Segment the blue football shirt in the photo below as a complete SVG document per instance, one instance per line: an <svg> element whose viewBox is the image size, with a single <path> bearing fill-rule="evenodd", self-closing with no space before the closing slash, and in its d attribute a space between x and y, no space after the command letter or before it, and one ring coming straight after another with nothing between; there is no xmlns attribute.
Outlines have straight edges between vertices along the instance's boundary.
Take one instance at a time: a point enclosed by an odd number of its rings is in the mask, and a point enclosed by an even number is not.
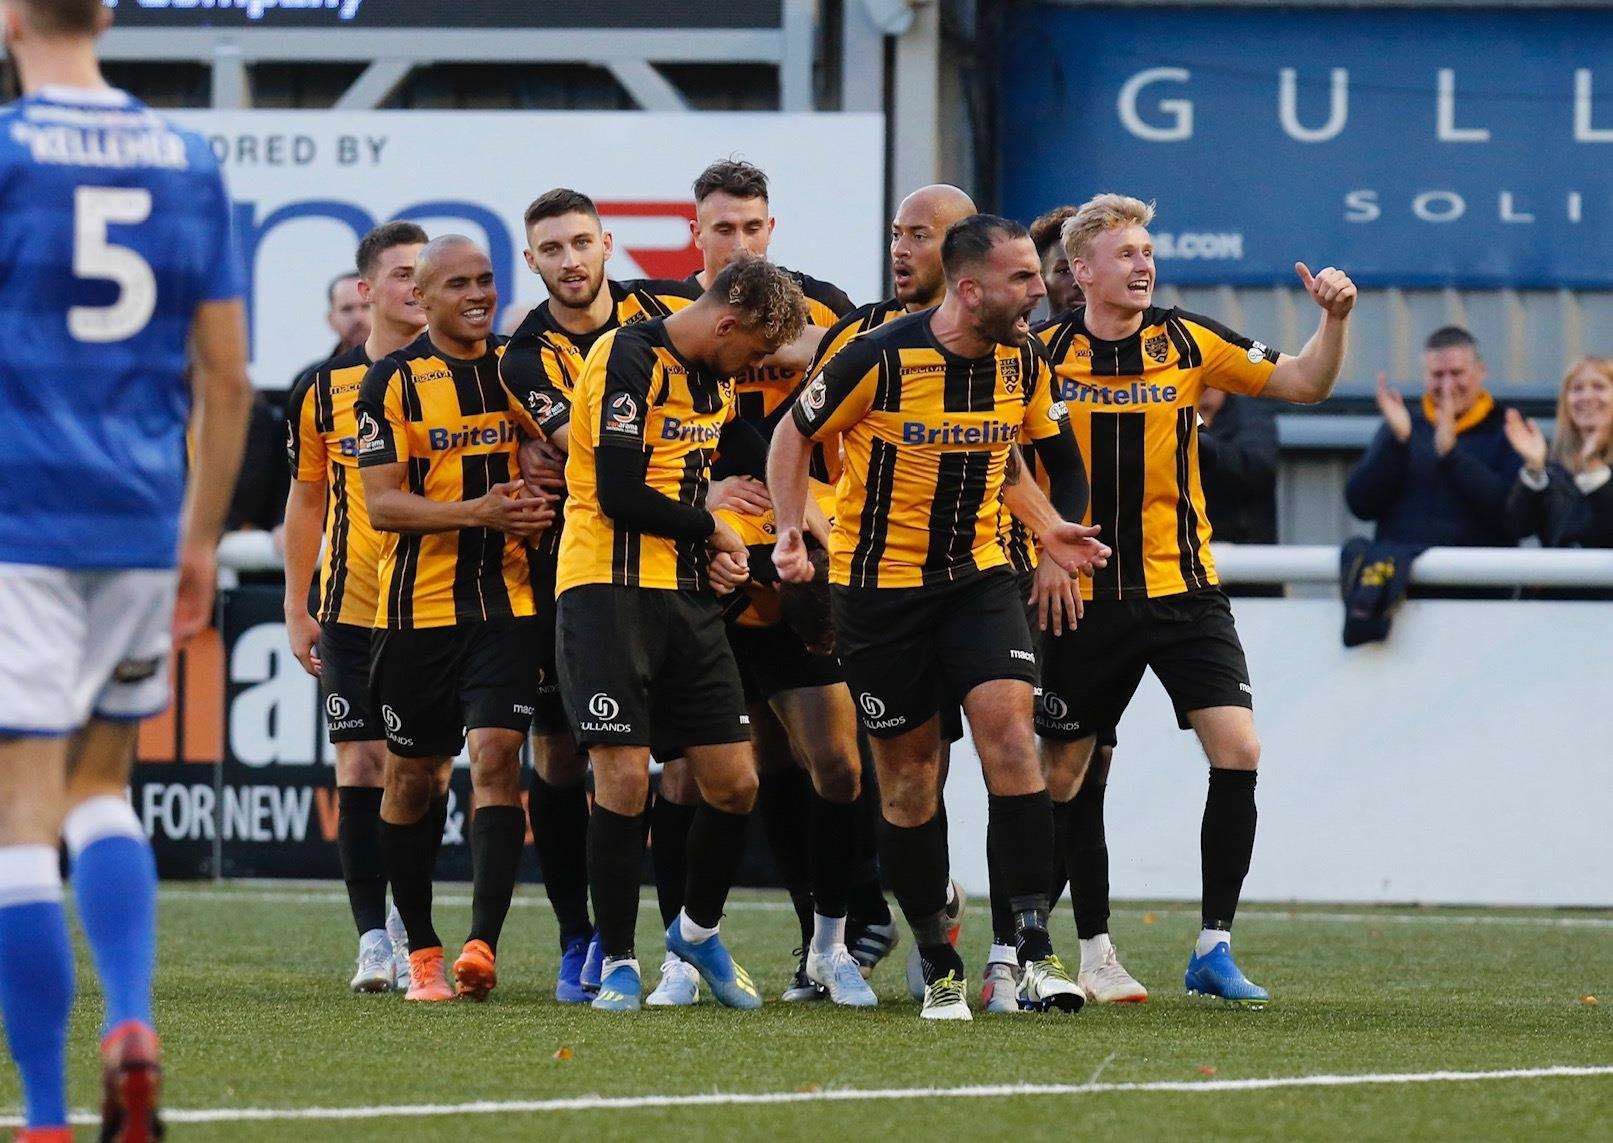
<svg viewBox="0 0 1613 1143"><path fill-rule="evenodd" d="M243 270L231 237L230 205L215 158L202 136L176 127L122 91L45 88L0 109L0 562L75 568L161 568L175 565L186 468L186 430L191 401L186 372L188 336L199 304L243 295Z"/></svg>

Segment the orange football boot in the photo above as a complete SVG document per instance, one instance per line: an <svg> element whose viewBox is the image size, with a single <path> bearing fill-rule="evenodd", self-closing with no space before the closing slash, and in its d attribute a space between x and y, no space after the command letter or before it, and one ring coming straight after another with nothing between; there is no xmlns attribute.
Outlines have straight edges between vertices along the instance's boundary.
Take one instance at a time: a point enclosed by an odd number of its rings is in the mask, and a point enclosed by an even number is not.
<svg viewBox="0 0 1613 1143"><path fill-rule="evenodd" d="M460 956L454 963L453 969L457 985L457 998L484 1002L496 984L495 955L490 946L483 940L472 940L466 943Z"/></svg>
<svg viewBox="0 0 1613 1143"><path fill-rule="evenodd" d="M409 955L410 971L410 984L405 996L406 1001L441 1002L452 1000L454 993L448 982L444 967L444 953L440 946L410 951Z"/></svg>
<svg viewBox="0 0 1613 1143"><path fill-rule="evenodd" d="M163 1138L164 1131L158 1112L162 1078L159 1041L153 1029L142 1022L129 1020L112 1029L102 1040L103 1082L102 1143L146 1143Z"/></svg>

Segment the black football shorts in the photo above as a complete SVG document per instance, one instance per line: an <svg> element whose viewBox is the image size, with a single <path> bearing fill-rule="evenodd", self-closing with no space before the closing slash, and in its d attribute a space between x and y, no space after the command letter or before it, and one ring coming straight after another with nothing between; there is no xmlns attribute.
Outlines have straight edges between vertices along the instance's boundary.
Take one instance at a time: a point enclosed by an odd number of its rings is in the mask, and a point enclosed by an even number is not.
<svg viewBox="0 0 1613 1143"><path fill-rule="evenodd" d="M1181 729L1189 729L1188 713L1218 706L1253 707L1252 689L1246 661L1227 597L1218 587L1153 599L1087 601L1083 618L1074 631L1044 639L1042 693L1036 712L1037 733L1058 740L1077 740L1115 728L1147 670L1152 669L1170 697Z"/></svg>
<svg viewBox="0 0 1613 1143"><path fill-rule="evenodd" d="M569 589L558 600L557 649L562 699L579 745L692 746L748 741L749 729L742 687L718 602L710 593L586 583Z"/></svg>
<svg viewBox="0 0 1613 1143"><path fill-rule="evenodd" d="M556 578L556 558L554 554L534 550L531 558L532 588L537 615L535 627L537 639L538 668L533 726L534 733L542 734L567 730L568 724L560 691L560 684L556 653L556 632L557 616L555 596Z"/></svg>
<svg viewBox="0 0 1613 1143"><path fill-rule="evenodd" d="M401 757L451 757L460 753L468 729L503 728L528 733L533 715L538 652L537 619L530 616L440 627L376 631L370 690L391 752Z"/></svg>
<svg viewBox="0 0 1613 1143"><path fill-rule="evenodd" d="M369 679L373 632L371 628L339 623L322 624L317 644L317 651L321 666L320 680L328 739L332 744L354 741L371 741L383 738L381 724L371 711Z"/></svg>
<svg viewBox="0 0 1613 1143"><path fill-rule="evenodd" d="M728 638L736 660L747 704L764 702L785 691L797 689L825 687L843 683L845 677L835 656L814 654L788 624L781 622L766 626L751 626L732 622L727 625Z"/></svg>
<svg viewBox="0 0 1613 1143"><path fill-rule="evenodd" d="M864 729L874 737L894 737L919 727L939 712L951 696L964 696L981 683L998 679L1018 679L1035 686L1037 675L1036 657L1015 572L1000 566L946 584L909 588L854 588L836 585L831 588L837 650Z"/></svg>

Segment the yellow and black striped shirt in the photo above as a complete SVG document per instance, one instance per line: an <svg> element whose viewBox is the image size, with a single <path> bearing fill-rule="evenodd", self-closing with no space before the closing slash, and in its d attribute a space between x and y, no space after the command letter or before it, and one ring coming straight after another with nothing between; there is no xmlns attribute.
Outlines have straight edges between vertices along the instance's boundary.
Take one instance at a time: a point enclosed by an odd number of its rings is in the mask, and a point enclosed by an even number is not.
<svg viewBox="0 0 1613 1143"><path fill-rule="evenodd" d="M805 436L817 441L840 435L845 462L838 486L831 558L831 583L859 587L916 587L946 582L1009 562L999 538L1000 491L1011 446L1054 436L1065 429L1063 409L1053 402L1047 365L1033 347L996 346L990 357L961 358L942 347L930 330L931 309L894 320L854 338L814 374L792 407L795 424Z"/></svg>
<svg viewBox="0 0 1613 1143"><path fill-rule="evenodd" d="M815 352L810 371L815 372L837 354L853 338L904 316L909 312L899 300L892 298L879 302L865 304L846 313L830 326Z"/></svg>
<svg viewBox="0 0 1613 1143"><path fill-rule="evenodd" d="M769 436L805 377L801 371L772 365L752 367L735 376L738 418L753 423L765 436ZM836 286L798 271L787 270L801 288L806 299L808 324L827 328L832 327L853 308L849 297ZM684 280L696 298L702 291L696 275Z"/></svg>
<svg viewBox="0 0 1613 1143"><path fill-rule="evenodd" d="M1242 337L1213 320L1176 309L1153 307L1145 312L1139 332L1119 341L1103 341L1086 332L1080 307L1038 328L1056 374L1056 396L1064 403L1090 476L1091 494L1088 522L1102 526L1102 540L1114 550L1107 567L1080 581L1084 596L1099 599L1155 598L1208 587L1219 583L1209 547L1211 536L1199 466L1197 402L1205 386L1254 397L1263 390L1280 355L1262 343Z"/></svg>
<svg viewBox="0 0 1613 1143"><path fill-rule="evenodd" d="M317 600L312 614L321 622L370 627L376 624L378 564L384 536L371 527L359 473L355 406L363 378L371 363L362 345L342 352L305 372L293 386L288 407L287 430L289 456L293 480L326 483L325 532L327 541L321 565Z"/></svg>
<svg viewBox="0 0 1613 1143"><path fill-rule="evenodd" d="M884 301L861 306L844 315L823 338L815 355L812 369L815 373L855 337L905 316L909 313L903 303L894 297ZM1013 570L1021 572L1034 570L1038 562L1036 542L1031 530L1011 514L1005 504L999 504L999 538ZM1034 454L1029 450L1022 450L1029 469L1045 493L1047 489L1045 476L1036 467ZM814 460L815 467L825 458L819 457ZM822 468L830 470L825 462Z"/></svg>
<svg viewBox="0 0 1613 1143"><path fill-rule="evenodd" d="M588 334L578 334L567 330L555 321L547 299L528 313L507 342L499 369L504 386L521 402L547 437L570 421L571 396L587 355L599 338L612 329L671 314L691 304L686 285L681 281L642 279L621 282L607 279L604 285L616 303L609 321ZM550 558L558 554L564 519L558 517L555 526L544 533L533 547Z"/></svg>
<svg viewBox="0 0 1613 1143"><path fill-rule="evenodd" d="M557 572L557 596L572 587L596 583L675 590L703 590L708 584L705 544L637 531L618 524L600 509L595 458L597 448L637 449L646 457L645 485L684 505L703 506L709 485L711 463L724 425L734 416L734 380L702 371L683 359L669 341L661 318L608 331L590 352L573 393L566 474L569 497Z"/></svg>
<svg viewBox="0 0 1613 1143"><path fill-rule="evenodd" d="M491 338L482 357L467 361L443 354L426 335L373 365L364 377L357 408L358 465L407 464L407 491L441 502L473 500L517 474L516 454L523 432L536 434L538 426L500 383L497 367L504 344ZM521 540L488 528L469 528L428 534L385 533L378 574L380 594L375 626L396 629L429 628L535 614L527 549Z"/></svg>

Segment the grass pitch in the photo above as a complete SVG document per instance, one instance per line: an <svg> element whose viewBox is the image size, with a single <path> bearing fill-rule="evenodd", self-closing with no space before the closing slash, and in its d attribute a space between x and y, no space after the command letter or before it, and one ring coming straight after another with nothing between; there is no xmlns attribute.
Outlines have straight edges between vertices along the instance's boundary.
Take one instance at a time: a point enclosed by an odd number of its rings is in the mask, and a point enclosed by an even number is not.
<svg viewBox="0 0 1613 1143"><path fill-rule="evenodd" d="M345 990L355 940L339 885L165 887L158 992L172 1109L218 1111L213 1123L176 1115L172 1139L410 1140L661 1137L823 1139L838 1131L885 1138L1064 1137L1093 1129L1113 1138L1401 1139L1410 1138L1609 1138L1613 1123L1613 912L1246 908L1236 931L1240 964L1276 998L1266 1012L1235 1011L1185 998L1180 977L1196 928L1196 910L1182 905L1129 905L1117 911L1112 929L1126 965L1153 991L1148 1005L1088 1009L1077 1016L980 1017L970 1025L925 1026L904 991L899 952L875 974L882 1006L875 1012L770 1003L760 1013L732 1013L713 1006L614 1017L554 1003L555 924L538 888L524 885L501 944L500 985L486 1005L409 1006L393 995L355 997ZM737 957L775 997L793 969L794 920L780 894L737 893L723 931ZM1599 1066L1603 1074L1239 1089L1226 1082L1258 1078L1513 1071L1558 1066ZM72 1104L94 1107L98 1081L94 1045L101 1004L82 947L71 1059ZM607 1096L594 1107L403 1117L399 1105L561 1100ZM364 1108L347 1119L241 1121L238 1109ZM667 1105L656 1099L708 1093L785 1093L798 1103ZM983 906L966 916L963 950L976 986L988 939ZM445 886L438 927L452 944L469 921L463 888ZM638 930L648 987L660 958L658 929L648 888ZM1095 1085L1086 1091L977 1095L955 1089L1010 1084ZM1054 942L1074 960L1075 936L1066 908L1055 921ZM17 1108L17 1086L9 1067L0 1078L0 1108ZM884 1099L825 1099L850 1089L892 1091ZM1190 1083L1194 1090L1126 1089L1116 1085ZM945 1089L949 1093L899 1098L894 1089ZM608 1097L652 1097L631 1106Z"/></svg>

